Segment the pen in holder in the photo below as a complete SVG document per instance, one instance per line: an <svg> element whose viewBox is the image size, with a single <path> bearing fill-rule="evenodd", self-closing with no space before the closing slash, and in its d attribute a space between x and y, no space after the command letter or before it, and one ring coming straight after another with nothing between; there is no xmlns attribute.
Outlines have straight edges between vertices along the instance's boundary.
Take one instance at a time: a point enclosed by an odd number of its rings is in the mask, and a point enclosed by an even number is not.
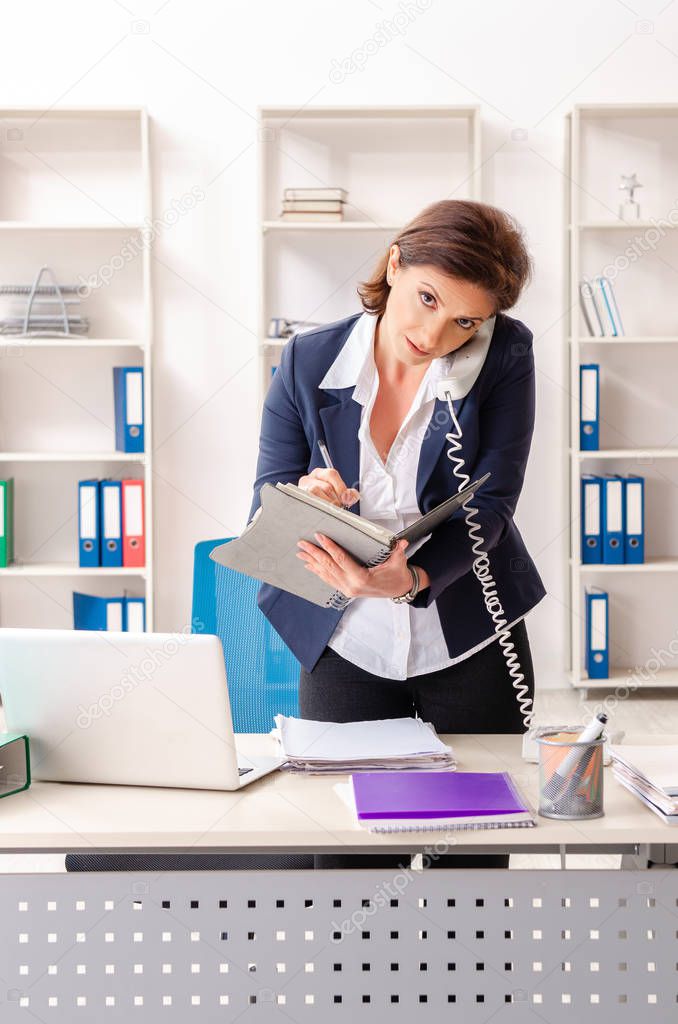
<svg viewBox="0 0 678 1024"><path fill-rule="evenodd" d="M597 818L603 815L603 750L605 735L592 739L581 739L582 729L573 729L559 732L548 733L537 738L539 749L539 814L545 817L561 819Z"/></svg>

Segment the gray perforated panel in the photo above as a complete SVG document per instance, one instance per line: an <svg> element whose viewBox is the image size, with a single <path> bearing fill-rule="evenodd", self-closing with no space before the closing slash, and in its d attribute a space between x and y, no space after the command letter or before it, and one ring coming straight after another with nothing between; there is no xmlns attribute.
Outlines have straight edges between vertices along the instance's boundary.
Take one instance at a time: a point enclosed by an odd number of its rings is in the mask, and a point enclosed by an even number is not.
<svg viewBox="0 0 678 1024"><path fill-rule="evenodd" d="M0 876L1 963L0 1019L4 1023L142 1020L146 1022L260 1020L323 1021L345 1019L346 1013L377 1021L443 1020L488 1021L499 1011L516 1021L574 1022L675 1021L678 1017L678 872L448 870L408 871L327 871L309 872L179 872L163 874L86 873Z"/></svg>

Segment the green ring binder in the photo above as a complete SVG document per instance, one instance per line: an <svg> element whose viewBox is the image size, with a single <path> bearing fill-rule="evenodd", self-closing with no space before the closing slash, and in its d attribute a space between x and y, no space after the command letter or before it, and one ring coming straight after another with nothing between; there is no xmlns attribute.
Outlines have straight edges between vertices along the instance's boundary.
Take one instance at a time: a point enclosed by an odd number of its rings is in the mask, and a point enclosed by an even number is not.
<svg viewBox="0 0 678 1024"><path fill-rule="evenodd" d="M0 798L20 792L28 788L31 784L29 739L26 734L6 733L0 733Z"/></svg>

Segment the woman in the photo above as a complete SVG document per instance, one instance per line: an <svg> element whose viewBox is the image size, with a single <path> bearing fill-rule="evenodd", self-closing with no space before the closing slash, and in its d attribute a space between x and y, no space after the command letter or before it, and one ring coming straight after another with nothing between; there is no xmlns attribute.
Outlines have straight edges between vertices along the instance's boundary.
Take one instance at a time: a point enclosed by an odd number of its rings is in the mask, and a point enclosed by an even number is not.
<svg viewBox="0 0 678 1024"><path fill-rule="evenodd" d="M459 490L446 435L452 428L447 402L437 397L438 383L450 375L450 354L469 342L482 325L496 320L484 366L468 394L453 406L463 435L459 453L471 479L491 474L472 500L514 650L530 697L535 685L524 617L546 593L512 518L522 486L533 431L535 398L532 334L524 324L504 314L515 304L530 275L530 261L519 230L508 214L484 204L466 201L440 201L429 206L399 233L370 279L358 288L364 312L294 337L285 348L265 401L251 519L259 504L259 490L265 482L289 481L397 532ZM326 537L300 542L298 554L309 570L351 599L345 610L324 609L266 584L260 590L259 605L302 664L299 697L302 717L334 722L418 715L442 733L522 733L523 721L502 648L473 570L475 554L461 510L423 541L407 549L404 540L383 565L365 569ZM334 469L325 468L318 442L326 444Z"/></svg>

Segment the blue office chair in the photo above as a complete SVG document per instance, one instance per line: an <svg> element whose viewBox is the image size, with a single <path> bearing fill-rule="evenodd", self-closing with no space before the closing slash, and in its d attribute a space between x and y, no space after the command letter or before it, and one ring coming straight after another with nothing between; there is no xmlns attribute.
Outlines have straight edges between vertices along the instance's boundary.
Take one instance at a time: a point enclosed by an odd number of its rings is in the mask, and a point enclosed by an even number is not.
<svg viewBox="0 0 678 1024"><path fill-rule="evenodd" d="M268 732L273 726L276 713L299 717L298 690L300 664L257 606L258 581L218 564L208 557L215 547L233 538L200 542L195 546L192 621L192 631L218 635L222 642L235 732Z"/></svg>

